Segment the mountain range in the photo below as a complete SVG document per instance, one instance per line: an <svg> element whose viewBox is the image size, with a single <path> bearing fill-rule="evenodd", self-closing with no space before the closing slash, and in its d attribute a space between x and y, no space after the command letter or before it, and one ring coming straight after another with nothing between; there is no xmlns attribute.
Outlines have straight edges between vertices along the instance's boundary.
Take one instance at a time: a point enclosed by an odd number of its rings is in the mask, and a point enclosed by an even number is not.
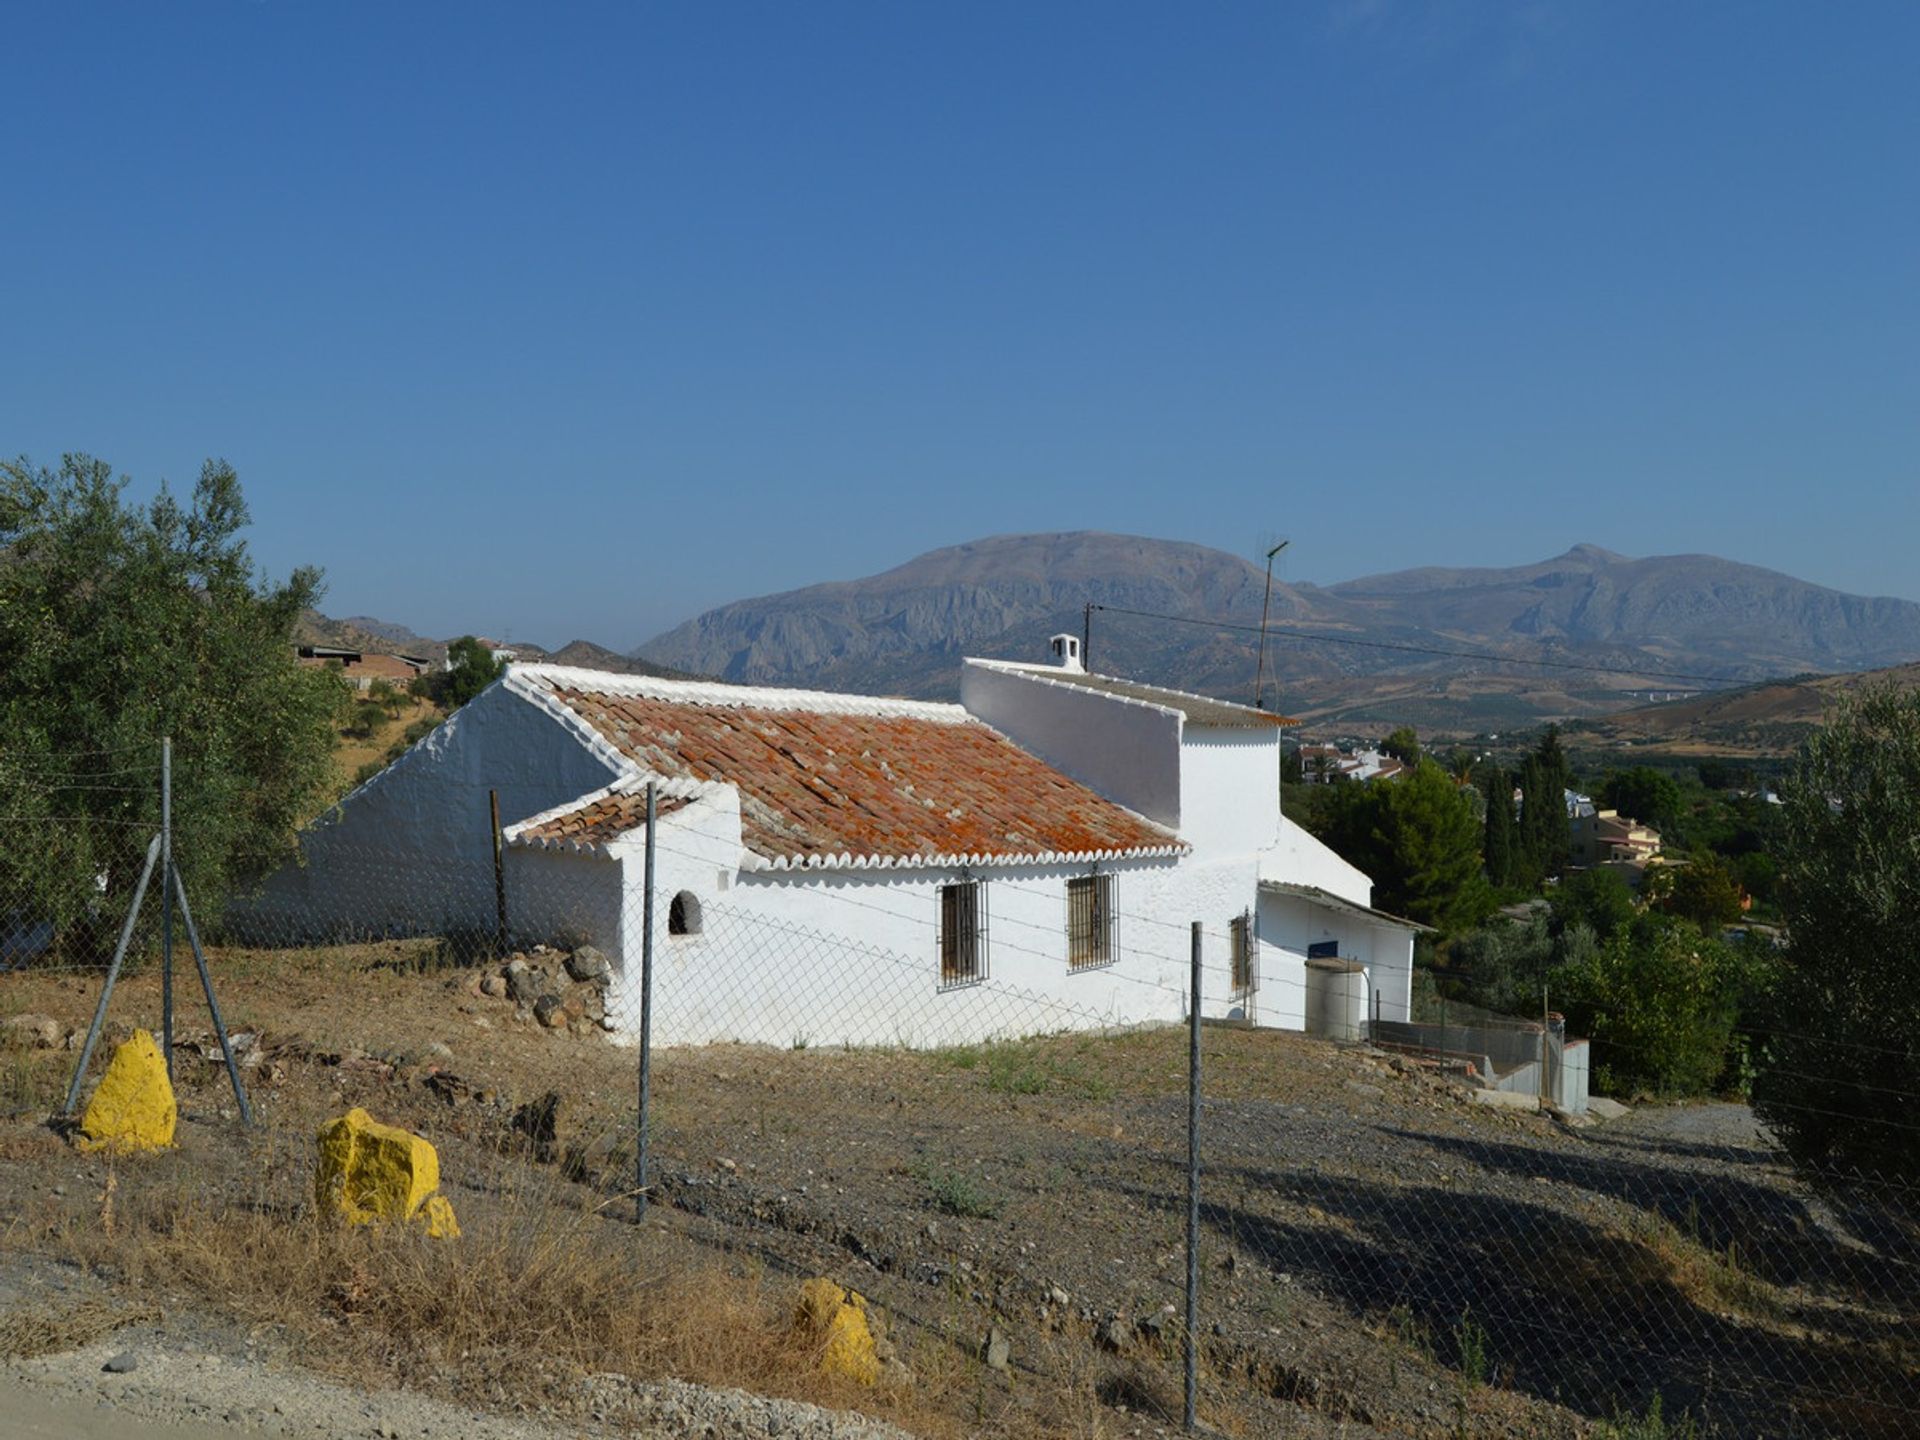
<svg viewBox="0 0 1920 1440"><path fill-rule="evenodd" d="M1660 694L1747 684L1777 676L1889 666L1920 658L1920 604L1852 595L1706 554L1631 558L1583 543L1549 560L1507 568L1424 567L1321 586L1274 581L1266 666L1268 703L1324 728L1403 723L1459 732L1616 711ZM962 655L1040 659L1053 632L1080 632L1090 604L1093 668L1229 698L1253 699L1264 570L1237 555L1183 542L1091 532L999 536L933 551L883 573L732 603L704 613L634 651L649 663L735 681L938 697L956 694Z"/></svg>
<svg viewBox="0 0 1920 1440"><path fill-rule="evenodd" d="M1920 603L1852 595L1707 554L1632 558L1582 543L1551 559L1505 568L1422 567L1322 586L1274 580L1262 699L1323 732L1367 733L1406 722L1437 734L1467 734L1621 713L1655 700L1734 689L1783 677L1897 666L1920 659ZM1253 700L1266 573L1243 557L1196 544L1095 532L997 536L933 551L879 574L735 602L701 614L625 655L582 639L554 651L516 640L520 658L647 674L704 675L740 682L951 699L963 656L1042 660L1051 634L1089 630L1091 665L1101 671L1238 700ZM310 612L299 639L439 658L446 644L370 616L335 620Z"/></svg>

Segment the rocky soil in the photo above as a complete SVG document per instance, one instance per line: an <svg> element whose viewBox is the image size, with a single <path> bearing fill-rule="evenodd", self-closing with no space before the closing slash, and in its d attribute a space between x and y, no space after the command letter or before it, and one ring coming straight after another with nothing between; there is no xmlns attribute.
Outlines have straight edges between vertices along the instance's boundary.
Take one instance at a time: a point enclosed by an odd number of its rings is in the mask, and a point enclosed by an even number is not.
<svg viewBox="0 0 1920 1440"><path fill-rule="evenodd" d="M889 1315L901 1357L919 1373L960 1366L950 1431L1062 1433L1057 1396L1084 1393L1079 1429L1106 1435L1167 1433L1179 1413L1186 1179L1185 1035L1165 1029L916 1053L719 1047L656 1054L648 1218L634 1226L634 1058L595 1027L591 959L533 953L496 970L421 973L384 952L350 966L234 965L225 998L242 1031L260 1127L242 1135L205 1038L183 1071L181 1152L114 1176L123 1206L142 1189L189 1184L211 1202L252 1203L265 1169L296 1167L315 1125L351 1104L426 1134L441 1150L442 1185L465 1222L517 1186L604 1227L604 1253L660 1265L715 1256L779 1291L821 1274L870 1296ZM1741 1107L1643 1108L1591 1128L1480 1108L1418 1064L1294 1036L1208 1027L1202 1162L1202 1415L1236 1434L1572 1436L1660 1397L1731 1434L1906 1435L1911 1428L1919 1229L1891 1195L1812 1196L1792 1180ZM99 1222L108 1168L68 1150L38 1122L71 1054L14 1050L56 1061L31 1108L0 1124L0 1204L8 1253L58 1253L62 1236ZM146 1390L160 1373L227 1378L299 1362L263 1337L222 1332L214 1328L103 1340L144 1356L132 1379L102 1380L93 1349L34 1383ZM577 1425L679 1426L721 1423L658 1407L697 1402L673 1388L570 1374L530 1387ZM68 1031L86 1015L89 988L54 977L13 977L16 1003ZM480 1397L491 1423L518 1423L512 1387ZM135 977L120 1014L152 1001ZM298 1200L298 1174L271 1182Z"/></svg>

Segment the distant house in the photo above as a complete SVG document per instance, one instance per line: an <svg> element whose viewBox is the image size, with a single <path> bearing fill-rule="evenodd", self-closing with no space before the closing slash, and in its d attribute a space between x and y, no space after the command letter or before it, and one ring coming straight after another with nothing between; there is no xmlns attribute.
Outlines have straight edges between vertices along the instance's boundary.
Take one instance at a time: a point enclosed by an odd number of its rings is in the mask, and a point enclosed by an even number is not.
<svg viewBox="0 0 1920 1440"><path fill-rule="evenodd" d="M1330 782L1342 779L1364 781L1396 778L1409 768L1401 760L1375 749L1362 749L1351 753L1334 746L1303 745L1299 749L1303 780L1310 782Z"/></svg>
<svg viewBox="0 0 1920 1440"><path fill-rule="evenodd" d="M959 705L664 679L543 665L518 665L305 833L302 862L273 877L244 918L261 932L401 933L452 925L492 928L496 911L489 798L498 797L511 928L518 940L590 938L616 965L611 1013L634 1024L643 923L646 784L655 782L657 1038L665 1042L837 1040L948 1044L1016 1031L1177 1019L1185 1012L1191 921L1203 922L1208 1015L1297 1029L1307 1024L1309 975L1338 972L1365 1013L1407 1018L1415 925L1371 908L1371 882L1280 813L1280 718L1260 710L1083 671L1075 636L1056 637L1053 664L966 660Z"/></svg>
<svg viewBox="0 0 1920 1440"><path fill-rule="evenodd" d="M1635 883L1647 866L1660 861L1661 838L1657 830L1626 817L1611 809L1596 809L1590 804L1571 818L1571 860L1574 865L1584 868L1605 867L1619 870Z"/></svg>
<svg viewBox="0 0 1920 1440"><path fill-rule="evenodd" d="M375 679L384 679L398 688L403 688L415 677L431 667L432 662L424 658L387 653L368 652L342 647L304 644L295 646L296 658L300 663L317 667L337 666L342 674L357 690L366 691Z"/></svg>

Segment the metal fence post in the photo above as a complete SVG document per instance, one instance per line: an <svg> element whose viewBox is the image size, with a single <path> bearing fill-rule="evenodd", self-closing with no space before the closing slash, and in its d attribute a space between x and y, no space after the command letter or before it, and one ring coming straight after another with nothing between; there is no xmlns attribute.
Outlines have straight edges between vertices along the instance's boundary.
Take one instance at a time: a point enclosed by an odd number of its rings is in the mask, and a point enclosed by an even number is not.
<svg viewBox="0 0 1920 1440"><path fill-rule="evenodd" d="M507 897L504 870L503 847L497 789L489 789L489 795L496 908L496 953L504 957L510 950Z"/></svg>
<svg viewBox="0 0 1920 1440"><path fill-rule="evenodd" d="M61 1114L70 1117L76 1105L86 1071L100 1034L148 885L158 862L161 839L157 834L149 844L142 872L130 904L90 1027L71 1081Z"/></svg>
<svg viewBox="0 0 1920 1440"><path fill-rule="evenodd" d="M1191 1433L1196 1426L1199 1277L1200 1159L1201 1033L1202 985L1202 924L1196 920L1192 925L1191 960L1188 1135L1188 1186L1184 1428Z"/></svg>
<svg viewBox="0 0 1920 1440"><path fill-rule="evenodd" d="M162 1042L165 1067L170 1083L174 1077L173 1040L173 970L172 959L173 887L171 881L174 874L171 841L171 736L163 737L161 761L161 847L160 862L162 897Z"/></svg>
<svg viewBox="0 0 1920 1440"><path fill-rule="evenodd" d="M641 1013L640 1020L636 1181L636 1220L644 1220L647 1209L652 989L656 836L656 783L649 780L646 792L646 830L644 856L643 925L641 955Z"/></svg>

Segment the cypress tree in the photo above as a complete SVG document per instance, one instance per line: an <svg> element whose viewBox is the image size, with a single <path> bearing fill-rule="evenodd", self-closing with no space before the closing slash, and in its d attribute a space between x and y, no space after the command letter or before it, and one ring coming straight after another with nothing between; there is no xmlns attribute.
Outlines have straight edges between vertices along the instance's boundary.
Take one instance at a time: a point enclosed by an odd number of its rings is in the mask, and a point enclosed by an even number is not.
<svg viewBox="0 0 1920 1440"><path fill-rule="evenodd" d="M1514 865L1514 834L1511 777L1504 771L1496 768L1489 774L1486 784L1486 814L1483 847L1484 862L1489 880L1495 887L1503 888L1512 884Z"/></svg>

